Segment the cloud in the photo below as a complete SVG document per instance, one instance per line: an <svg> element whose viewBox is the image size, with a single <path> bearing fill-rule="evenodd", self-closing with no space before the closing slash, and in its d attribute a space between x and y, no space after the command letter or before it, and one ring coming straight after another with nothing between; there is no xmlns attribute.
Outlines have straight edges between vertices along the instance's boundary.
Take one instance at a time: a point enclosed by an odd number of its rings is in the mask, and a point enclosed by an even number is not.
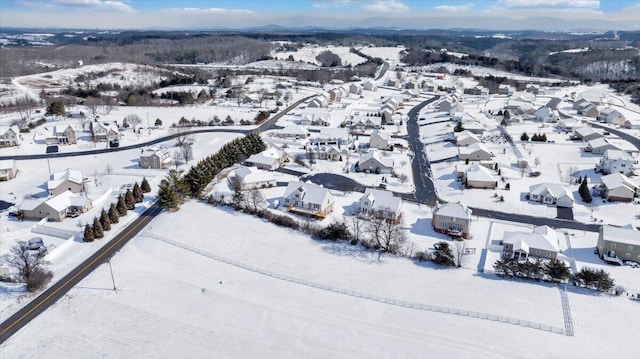
<svg viewBox="0 0 640 359"><path fill-rule="evenodd" d="M509 8L532 8L541 7L564 8L600 9L600 0L498 0L497 5Z"/></svg>
<svg viewBox="0 0 640 359"><path fill-rule="evenodd" d="M134 12L135 10L129 5L122 1L104 0L55 0L51 1L22 1L19 3L27 7L38 8L64 8L68 10L79 10L86 11L88 10L116 12Z"/></svg>
<svg viewBox="0 0 640 359"><path fill-rule="evenodd" d="M173 13L196 14L207 14L230 15L256 15L255 11L244 9L236 9L214 8L167 8L160 11L164 12Z"/></svg>
<svg viewBox="0 0 640 359"><path fill-rule="evenodd" d="M468 11L473 9L474 5L473 3L466 3L468 4L452 5L445 5L435 6L433 9L437 11L450 12L459 12Z"/></svg>
<svg viewBox="0 0 640 359"><path fill-rule="evenodd" d="M363 6L364 9L372 12L389 13L397 13L406 12L410 10L410 8L401 2L394 0L378 0L371 3L365 4Z"/></svg>
<svg viewBox="0 0 640 359"><path fill-rule="evenodd" d="M355 2L352 0L332 0L328 1L315 2L311 5L315 8L322 9L328 9L341 8L349 6L353 4Z"/></svg>

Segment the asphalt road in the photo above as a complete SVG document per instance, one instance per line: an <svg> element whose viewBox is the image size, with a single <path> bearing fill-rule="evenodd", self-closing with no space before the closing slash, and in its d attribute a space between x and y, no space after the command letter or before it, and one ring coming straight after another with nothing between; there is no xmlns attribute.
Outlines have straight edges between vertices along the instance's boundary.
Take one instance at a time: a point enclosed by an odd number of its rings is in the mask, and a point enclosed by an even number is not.
<svg viewBox="0 0 640 359"><path fill-rule="evenodd" d="M159 214L162 210L156 203L149 208L138 218L126 227L118 234L106 245L91 256L68 274L45 291L40 294L24 307L16 313L0 324L0 344L4 342L20 329L66 294L71 288L77 284L94 270L110 258L119 250L131 239L135 236Z"/></svg>
<svg viewBox="0 0 640 359"><path fill-rule="evenodd" d="M639 138L635 136L607 126L593 122L588 123L594 127L603 129L611 133L612 134L614 134L627 141L634 145L636 148L640 149L640 138Z"/></svg>
<svg viewBox="0 0 640 359"><path fill-rule="evenodd" d="M22 155L0 156L0 160L12 159L19 160L28 160L50 158L73 157L123 151L150 146L170 140L181 136L195 134L220 132L245 134L252 133L258 133L270 129L276 122L280 118L301 103L314 96L314 95L298 100L254 129L250 130L240 129L231 129L223 127L196 129L166 136L158 138L153 140L132 145L124 146L113 148L104 148L85 151L62 153L49 153Z"/></svg>

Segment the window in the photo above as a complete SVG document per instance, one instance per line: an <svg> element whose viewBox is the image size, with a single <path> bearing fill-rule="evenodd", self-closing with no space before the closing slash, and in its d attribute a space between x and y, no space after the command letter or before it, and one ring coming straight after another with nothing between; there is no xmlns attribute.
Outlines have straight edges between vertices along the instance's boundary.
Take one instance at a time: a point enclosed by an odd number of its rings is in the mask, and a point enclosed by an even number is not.
<svg viewBox="0 0 640 359"><path fill-rule="evenodd" d="M627 250L628 251L630 252L633 251L633 245L628 245Z"/></svg>
<svg viewBox="0 0 640 359"><path fill-rule="evenodd" d="M535 253L537 254L535 255L540 255L541 253L542 252L538 249L538 251L537 249Z"/></svg>
<svg viewBox="0 0 640 359"><path fill-rule="evenodd" d="M611 243L611 246L609 247L613 248L611 249L616 248L616 243Z"/></svg>
<svg viewBox="0 0 640 359"><path fill-rule="evenodd" d="M632 257L631 256L631 254L629 253L625 253L625 257L628 258Z"/></svg>

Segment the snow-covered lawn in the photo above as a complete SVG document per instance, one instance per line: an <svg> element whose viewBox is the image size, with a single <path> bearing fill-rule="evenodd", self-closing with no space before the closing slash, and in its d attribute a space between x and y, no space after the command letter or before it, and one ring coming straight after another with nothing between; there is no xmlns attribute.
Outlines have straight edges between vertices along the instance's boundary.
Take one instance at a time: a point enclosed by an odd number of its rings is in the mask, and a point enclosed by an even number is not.
<svg viewBox="0 0 640 359"><path fill-rule="evenodd" d="M111 260L118 292L112 292L109 268L104 264L50 309L34 320L0 347L4 356L20 358L40 353L51 357L107 355L117 357L243 357L247 358L290 357L424 357L425 350L435 357L476 358L512 358L515 352L523 358L574 357L595 358L626 355L625 346L595 345L604 337L632 343L638 330L637 304L626 298L611 297L568 288L575 331L574 337L493 321L403 307L348 295L354 290L369 296L489 313L564 328L560 292L555 286L531 282L501 280L489 274L481 275L471 269L440 269L403 259L378 255L347 244L314 241L298 232L280 228L244 214L191 201L175 213L164 213ZM303 283L321 284L321 289Z"/></svg>

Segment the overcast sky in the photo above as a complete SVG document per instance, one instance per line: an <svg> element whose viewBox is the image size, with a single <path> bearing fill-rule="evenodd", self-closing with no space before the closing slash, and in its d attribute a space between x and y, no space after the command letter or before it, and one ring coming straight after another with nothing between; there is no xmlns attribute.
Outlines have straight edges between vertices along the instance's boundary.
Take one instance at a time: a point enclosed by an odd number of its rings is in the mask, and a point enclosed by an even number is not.
<svg viewBox="0 0 640 359"><path fill-rule="evenodd" d="M615 22L626 22L625 29L640 30L640 0L407 0L0 0L0 27L42 27L102 29L175 29L258 26L272 24L284 26L306 26L345 27L367 25L360 20L370 18L390 18L389 27L402 27L402 18L426 17L431 18L449 18L450 22L438 22L438 27L475 28L475 23L460 21L465 17L500 17L510 19L521 19L529 17L549 17L572 20L586 27L595 20L605 20ZM406 27L415 28L415 22ZM420 28L430 28L427 23Z"/></svg>

